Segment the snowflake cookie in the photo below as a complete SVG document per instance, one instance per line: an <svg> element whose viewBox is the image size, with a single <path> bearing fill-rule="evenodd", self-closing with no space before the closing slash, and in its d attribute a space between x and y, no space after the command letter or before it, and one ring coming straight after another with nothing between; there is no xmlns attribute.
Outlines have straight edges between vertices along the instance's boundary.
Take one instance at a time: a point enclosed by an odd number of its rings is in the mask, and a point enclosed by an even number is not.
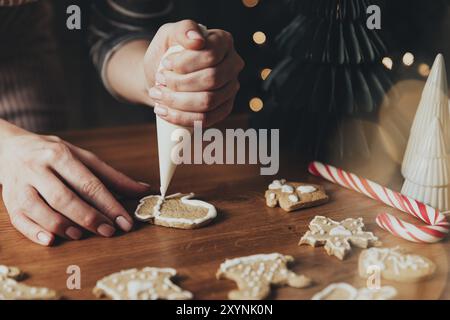
<svg viewBox="0 0 450 320"><path fill-rule="evenodd" d="M329 198L325 192L324 188L320 185L300 183L298 182L286 182L286 180L283 179L279 180L274 180L268 187L268 189L265 193L266 205L270 207L275 207L278 205L284 210L289 212L300 209L319 205L327 202Z"/></svg>
<svg viewBox="0 0 450 320"><path fill-rule="evenodd" d="M375 268L378 269L381 275L384 279L397 281L400 282L416 282L430 278L434 273L436 269L436 265L432 261L425 257L419 255L407 254L404 249L397 247L392 248L372 248L365 250L360 254L359 261L359 273L361 277L366 278L373 274Z"/></svg>
<svg viewBox="0 0 450 320"><path fill-rule="evenodd" d="M158 195L154 195L148 196L140 200L140 203L135 212L135 215L138 220L147 221L153 224L163 226L184 229L191 229L198 228L207 224L213 220L217 215L216 208L212 205L203 201L197 200L193 200L194 194L184 194L178 193L164 198Z"/></svg>
<svg viewBox="0 0 450 320"><path fill-rule="evenodd" d="M192 293L183 290L179 287L172 283L171 278L176 275L176 270L171 268L158 268L146 267L140 270L136 269L129 269L112 274L103 278L97 282L93 292L98 298L107 297L114 300L155 300L159 299L170 300L183 300L192 299Z"/></svg>
<svg viewBox="0 0 450 320"><path fill-rule="evenodd" d="M378 244L378 238L371 232L363 231L364 225L362 218L352 219L354 218L348 218L340 222L321 216L317 216L309 223L309 231L306 232L300 240L299 245L308 244L314 247L319 245L323 245L327 253L335 256L342 261L351 250L351 244L361 248L366 248L370 246Z"/></svg>
<svg viewBox="0 0 450 320"><path fill-rule="evenodd" d="M287 263L294 261L293 257L276 253L270 254L259 254L227 260L221 264L219 269L216 275L218 279L227 279L235 281L239 289L229 292L228 297L232 300L247 300L245 299L260 300L265 298L270 294L271 285L281 286L286 285L296 288L303 288L311 285L311 280L303 275L298 275L287 268Z"/></svg>
<svg viewBox="0 0 450 320"><path fill-rule="evenodd" d="M365 288L357 289L349 284L345 283L333 283L328 286L324 289L313 296L311 300L386 300L393 299L397 295L397 291L394 287L388 286L384 286L377 289L373 289Z"/></svg>

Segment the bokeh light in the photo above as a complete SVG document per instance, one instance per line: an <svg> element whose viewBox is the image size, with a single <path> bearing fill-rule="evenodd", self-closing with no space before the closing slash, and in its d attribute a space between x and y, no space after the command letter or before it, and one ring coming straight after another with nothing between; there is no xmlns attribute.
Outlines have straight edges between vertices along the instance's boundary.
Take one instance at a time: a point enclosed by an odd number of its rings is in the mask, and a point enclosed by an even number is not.
<svg viewBox="0 0 450 320"><path fill-rule="evenodd" d="M430 67L429 65L425 63L421 63L418 67L418 72L421 76L426 77L430 74Z"/></svg>
<svg viewBox="0 0 450 320"><path fill-rule="evenodd" d="M262 79L262 80L266 80L270 73L271 73L272 69L268 68L263 68L265 69L262 69L260 74Z"/></svg>
<svg viewBox="0 0 450 320"><path fill-rule="evenodd" d="M403 56L402 60L404 65L409 66L411 66L414 62L414 55L410 52L406 52Z"/></svg>
<svg viewBox="0 0 450 320"><path fill-rule="evenodd" d="M242 0L243 5L249 8L252 8L259 4L259 0Z"/></svg>
<svg viewBox="0 0 450 320"><path fill-rule="evenodd" d="M262 31L258 31L253 34L253 40L255 43L260 45L265 43L266 41L266 36Z"/></svg>
<svg viewBox="0 0 450 320"><path fill-rule="evenodd" d="M393 66L393 61L392 59L388 57L384 57L382 60L383 65L387 68L387 69L392 70Z"/></svg>
<svg viewBox="0 0 450 320"><path fill-rule="evenodd" d="M263 102L260 98L256 97L253 97L249 102L249 106L252 111L256 112L260 111L263 107Z"/></svg>

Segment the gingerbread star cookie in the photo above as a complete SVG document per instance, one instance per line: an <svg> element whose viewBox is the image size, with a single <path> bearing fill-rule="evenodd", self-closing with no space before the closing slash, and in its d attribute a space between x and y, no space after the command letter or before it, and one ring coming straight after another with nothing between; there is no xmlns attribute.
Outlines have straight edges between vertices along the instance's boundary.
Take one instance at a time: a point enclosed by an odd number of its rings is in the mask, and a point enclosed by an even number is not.
<svg viewBox="0 0 450 320"><path fill-rule="evenodd" d="M114 273L101 279L97 282L93 292L98 298L107 297L114 300L156 300L160 299L167 300L183 300L192 299L193 295L189 292L184 290L172 283L171 278L176 275L176 270L171 268L160 268L146 267L140 270L136 269L130 269Z"/></svg>
<svg viewBox="0 0 450 320"><path fill-rule="evenodd" d="M327 202L329 198L325 192L324 188L319 185L296 182L287 182L283 179L279 180L274 180L268 187L268 189L265 193L266 205L272 208L278 205L285 211L292 211L304 208L320 205Z"/></svg>
<svg viewBox="0 0 450 320"><path fill-rule="evenodd" d="M194 194L184 194L179 193L164 197L157 195L153 195L142 198L135 212L136 218L142 221L147 221L153 224L168 227L184 229L192 229L201 227L211 222L217 215L216 208L212 205L203 201L197 200L193 200Z"/></svg>
<svg viewBox="0 0 450 320"><path fill-rule="evenodd" d="M47 288L41 287L35 287L26 285L18 282L18 279L22 278L23 274L17 267L11 267L0 265L0 300L50 300L59 299L59 294L55 291Z"/></svg>
<svg viewBox="0 0 450 320"><path fill-rule="evenodd" d="M309 229L300 240L299 245L308 244L314 247L319 245L323 245L327 253L335 256L342 261L351 250L351 244L361 248L366 248L370 246L378 244L378 238L371 232L363 231L364 225L362 218L352 219L354 218L348 218L340 222L321 216L317 216L309 223Z"/></svg>
<svg viewBox="0 0 450 320"><path fill-rule="evenodd" d="M270 254L260 254L243 257L227 260L221 264L219 269L216 275L218 279L227 279L235 281L239 289L229 292L228 297L232 300L245 300L249 299L256 300L260 300L265 298L270 294L271 285L282 286L287 285L296 288L303 288L311 285L311 280L303 275L299 275L287 269L287 263L294 261L293 257L276 253Z"/></svg>
<svg viewBox="0 0 450 320"><path fill-rule="evenodd" d="M365 250L360 254L359 261L359 273L361 277L366 278L370 276L373 271L373 267L378 268L382 277L387 280L392 280L400 282L416 282L430 278L434 273L436 269L436 265L432 261L425 257L419 255L407 254L404 249L397 247L392 248L372 248Z"/></svg>
<svg viewBox="0 0 450 320"><path fill-rule="evenodd" d="M328 286L324 289L313 296L311 300L386 300L393 299L397 295L397 291L394 287L388 286L384 286L377 289L373 289L365 288L357 289L349 284L345 283L335 283Z"/></svg>

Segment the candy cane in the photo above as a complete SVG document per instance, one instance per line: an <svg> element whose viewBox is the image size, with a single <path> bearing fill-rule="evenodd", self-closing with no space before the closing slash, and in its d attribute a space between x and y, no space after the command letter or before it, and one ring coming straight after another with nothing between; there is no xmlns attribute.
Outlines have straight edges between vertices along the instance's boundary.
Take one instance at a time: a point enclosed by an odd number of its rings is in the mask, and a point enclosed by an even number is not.
<svg viewBox="0 0 450 320"><path fill-rule="evenodd" d="M372 181L363 178L335 167L317 162L310 162L308 169L311 174L318 176L349 189L356 191L378 201L407 213L423 221L427 225L417 226L403 221L387 213L381 213L376 218L376 222L380 227L396 236L401 237L410 241L422 243L432 243L440 241L446 236L450 229L450 225L445 216L438 210L406 196L400 193L384 187Z"/></svg>

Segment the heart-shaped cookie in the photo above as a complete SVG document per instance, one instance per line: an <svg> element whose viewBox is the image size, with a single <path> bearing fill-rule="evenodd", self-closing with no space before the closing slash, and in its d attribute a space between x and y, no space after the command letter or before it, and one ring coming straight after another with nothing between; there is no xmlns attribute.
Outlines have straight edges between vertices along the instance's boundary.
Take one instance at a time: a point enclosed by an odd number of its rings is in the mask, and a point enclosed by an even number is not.
<svg viewBox="0 0 450 320"><path fill-rule="evenodd" d="M138 220L147 221L153 224L168 227L184 229L192 229L201 227L212 221L217 215L216 208L212 205L203 201L192 199L195 194L184 194L178 193L163 198L162 196L156 195L147 196L140 200L140 203L135 211L135 215Z"/></svg>

